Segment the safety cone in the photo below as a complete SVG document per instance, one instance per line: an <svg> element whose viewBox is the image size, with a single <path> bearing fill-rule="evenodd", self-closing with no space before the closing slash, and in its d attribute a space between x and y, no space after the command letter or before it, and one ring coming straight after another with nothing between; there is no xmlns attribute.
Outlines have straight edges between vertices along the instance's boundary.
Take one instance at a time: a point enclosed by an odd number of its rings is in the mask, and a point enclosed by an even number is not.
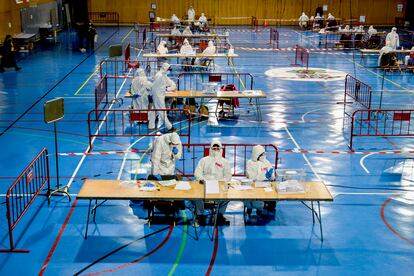
<svg viewBox="0 0 414 276"><path fill-rule="evenodd" d="M266 27L268 26L267 20L264 20L263 26Z"/></svg>

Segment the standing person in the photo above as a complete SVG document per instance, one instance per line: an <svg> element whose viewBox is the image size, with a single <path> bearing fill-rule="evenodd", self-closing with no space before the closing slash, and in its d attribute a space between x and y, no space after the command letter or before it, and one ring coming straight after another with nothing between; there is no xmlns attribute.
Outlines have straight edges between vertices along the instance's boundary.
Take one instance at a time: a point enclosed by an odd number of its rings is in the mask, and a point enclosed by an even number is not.
<svg viewBox="0 0 414 276"><path fill-rule="evenodd" d="M252 150L252 156L250 160L248 160L246 165L247 175L248 178L255 181L263 181L270 180L268 181L274 180L275 176L273 167L270 162L266 158L266 153L264 147L260 145L255 145ZM247 209L248 216L250 216L253 208L256 209L257 216L261 217L263 211L264 205L264 201L245 201L244 204Z"/></svg>
<svg viewBox="0 0 414 276"><path fill-rule="evenodd" d="M222 143L217 139L213 139L210 145L209 155L200 159L198 164L194 173L195 178L200 181L204 182L208 180L226 181L230 181L232 176L229 162L223 157L223 150ZM199 225L205 225L204 206L204 202L200 200L195 201L196 211L197 216ZM220 225L229 225L229 221L225 219L223 215L225 212L227 206L227 202L221 202L218 209L217 224Z"/></svg>
<svg viewBox="0 0 414 276"><path fill-rule="evenodd" d="M161 69L156 73L150 93L153 99L154 109L166 109L165 98L165 91L172 91L176 90L176 84L167 76L170 66L168 63L164 63L161 67ZM172 132L176 130L173 128L171 123L168 118L166 111L155 111L157 112L151 111L153 112L149 112L149 124L148 126L149 130L156 130L155 120L157 115L160 122L164 122L165 128Z"/></svg>
<svg viewBox="0 0 414 276"><path fill-rule="evenodd" d="M84 22L76 22L76 28L78 39L78 47L79 51L83 53L86 52L85 46L84 44L87 37L88 25Z"/></svg>
<svg viewBox="0 0 414 276"><path fill-rule="evenodd" d="M151 157L151 178L161 180L169 180L176 179L175 170L175 163L181 158L182 152L182 144L179 136L176 132L172 132L160 136L155 140Z"/></svg>
<svg viewBox="0 0 414 276"><path fill-rule="evenodd" d="M97 32L95 27L91 21L90 20L88 24L87 39L87 43L86 47L91 50L94 50L94 45L96 41L97 43Z"/></svg>
<svg viewBox="0 0 414 276"><path fill-rule="evenodd" d="M191 6L190 6L187 12L189 22L190 21L194 21L195 15L195 11L193 7Z"/></svg>
<svg viewBox="0 0 414 276"><path fill-rule="evenodd" d="M390 33L387 34L386 38L386 42L390 42L389 45L393 50L396 50L400 45L399 40L399 36L397 32L397 28L395 27L393 27Z"/></svg>
<svg viewBox="0 0 414 276"><path fill-rule="evenodd" d="M22 68L18 66L16 62L15 55L16 49L11 35L6 35L3 45L2 57L1 62L0 68L0 72L5 72L4 68L10 67L14 67L16 71L22 70L20 69Z"/></svg>
<svg viewBox="0 0 414 276"><path fill-rule="evenodd" d="M148 79L145 73L145 70L141 68L138 68L132 81L131 88L131 92L133 96L133 109L144 110L148 109L149 107L149 101L148 96L149 92L151 89L152 84Z"/></svg>

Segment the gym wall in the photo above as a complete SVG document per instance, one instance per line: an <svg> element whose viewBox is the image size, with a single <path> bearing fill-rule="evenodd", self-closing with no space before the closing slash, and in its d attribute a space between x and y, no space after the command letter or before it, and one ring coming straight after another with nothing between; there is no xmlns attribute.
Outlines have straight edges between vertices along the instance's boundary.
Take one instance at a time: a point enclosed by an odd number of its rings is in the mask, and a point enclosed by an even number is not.
<svg viewBox="0 0 414 276"><path fill-rule="evenodd" d="M405 0L137 0L88 0L89 11L97 12L101 11L114 12L119 12L121 23L130 23L134 22L145 23L149 21L148 13L151 9L151 3L155 3L157 7L155 11L157 16L164 18L170 18L173 12L182 19L185 15L190 4L195 8L197 18L203 12L217 24L225 25L230 24L240 25L251 24L251 17L255 15L258 19L273 19L277 18L290 19L297 19L303 11L309 15L314 15L315 9L319 6L328 5L328 11L324 12L326 14L330 11L336 18L349 19L351 14L353 19L359 19L360 14L366 17L366 24L385 25L394 25L396 17L403 17L405 10ZM397 12L397 4L404 4L404 8L402 12ZM246 17L238 19L220 19L220 17ZM268 21L270 26L272 21ZM263 24L263 20L259 21Z"/></svg>

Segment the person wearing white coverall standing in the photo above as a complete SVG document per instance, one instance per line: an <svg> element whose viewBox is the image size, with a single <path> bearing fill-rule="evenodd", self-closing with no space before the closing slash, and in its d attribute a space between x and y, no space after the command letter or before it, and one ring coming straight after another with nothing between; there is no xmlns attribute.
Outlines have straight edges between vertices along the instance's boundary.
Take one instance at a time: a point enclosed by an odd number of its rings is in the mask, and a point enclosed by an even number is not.
<svg viewBox="0 0 414 276"><path fill-rule="evenodd" d="M390 33L387 34L386 38L386 42L390 41L390 45L389 46L394 50L396 50L400 45L399 40L399 36L397 32L397 28L393 27Z"/></svg>
<svg viewBox="0 0 414 276"><path fill-rule="evenodd" d="M252 150L252 155L251 159L247 161L246 167L247 177L252 180L257 181L271 181L275 179L274 169L272 165L266 158L266 153L264 147L260 145L255 145ZM264 201L245 201L244 204L247 209L247 213L250 217L253 208L256 209L257 216L261 216L264 206Z"/></svg>
<svg viewBox="0 0 414 276"><path fill-rule="evenodd" d="M175 179L175 165L176 161L180 159L182 154L182 144L179 135L174 132L172 133L168 133L157 137L154 143L151 158L151 165L152 163L151 173L153 177L159 180L166 180Z"/></svg>
<svg viewBox="0 0 414 276"><path fill-rule="evenodd" d="M156 74L154 78L153 84L151 88L150 95L152 96L154 109L166 109L165 100L165 91L172 91L176 90L176 84L167 76L170 65L167 63L163 63L160 70ZM148 129L153 130L156 128L155 123L156 116L158 116L159 123L164 121L165 128L170 131L174 130L171 123L168 118L166 111L150 111L149 114L149 122Z"/></svg>
<svg viewBox="0 0 414 276"><path fill-rule="evenodd" d="M188 20L193 21L194 21L195 15L195 11L193 7L191 6L190 6L187 12L188 18Z"/></svg>
<svg viewBox="0 0 414 276"><path fill-rule="evenodd" d="M208 180L226 181L230 181L232 176L229 162L222 156L223 152L223 148L221 142L215 139L210 143L209 155L200 159L198 164L194 173L195 178L200 181L204 182ZM204 207L204 202L200 200L195 201L196 208L196 212L200 226L205 224ZM222 202L218 210L217 225L228 225L229 223L224 217L223 215L225 212L227 206L227 202Z"/></svg>
<svg viewBox="0 0 414 276"><path fill-rule="evenodd" d="M152 84L148 79L143 68L138 68L132 81L131 88L131 92L133 96L133 109L145 110L149 108L149 101L148 96L151 89Z"/></svg>

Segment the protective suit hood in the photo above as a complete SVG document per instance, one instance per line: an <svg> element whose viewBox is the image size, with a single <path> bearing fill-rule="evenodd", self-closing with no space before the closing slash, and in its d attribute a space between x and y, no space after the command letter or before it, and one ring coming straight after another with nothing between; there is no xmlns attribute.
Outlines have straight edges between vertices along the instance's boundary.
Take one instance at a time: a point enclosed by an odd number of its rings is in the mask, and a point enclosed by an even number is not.
<svg viewBox="0 0 414 276"><path fill-rule="evenodd" d="M213 139L210 145L209 156L214 157L219 157L217 156L221 157L223 153L223 149L222 144L219 140L215 139ZM216 155L216 151L212 150L213 146L219 146L220 148L219 155Z"/></svg>
<svg viewBox="0 0 414 276"><path fill-rule="evenodd" d="M265 154L265 150L264 147L260 145L257 145L252 148L252 160L254 161L258 161L259 156L263 154L264 152Z"/></svg>
<svg viewBox="0 0 414 276"><path fill-rule="evenodd" d="M181 142L179 135L175 132L171 133L166 134L166 142L170 143L174 145L179 145Z"/></svg>

